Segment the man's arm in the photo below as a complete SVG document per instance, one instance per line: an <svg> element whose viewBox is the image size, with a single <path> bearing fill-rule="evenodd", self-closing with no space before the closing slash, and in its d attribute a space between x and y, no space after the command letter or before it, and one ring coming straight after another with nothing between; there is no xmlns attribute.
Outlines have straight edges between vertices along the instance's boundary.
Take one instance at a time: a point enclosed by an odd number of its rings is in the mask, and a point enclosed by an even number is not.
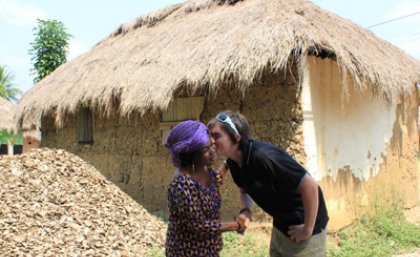
<svg viewBox="0 0 420 257"><path fill-rule="evenodd" d="M241 210L243 209L247 209L251 210L251 209L253 205L253 201L252 199L243 188L239 188L240 190L240 206Z"/></svg>
<svg viewBox="0 0 420 257"><path fill-rule="evenodd" d="M319 203L318 192L318 184L311 176L307 174L302 179L298 188L301 194L303 203L304 211L304 224L292 226L289 227L288 233L293 241L300 242L309 239L312 235L315 224L318 208Z"/></svg>
<svg viewBox="0 0 420 257"><path fill-rule="evenodd" d="M251 210L251 209L253 205L253 201L252 199L243 188L239 188L240 190L240 206L241 210L239 215L236 216L236 218L243 226L243 231L245 231L248 227L250 223L252 215Z"/></svg>

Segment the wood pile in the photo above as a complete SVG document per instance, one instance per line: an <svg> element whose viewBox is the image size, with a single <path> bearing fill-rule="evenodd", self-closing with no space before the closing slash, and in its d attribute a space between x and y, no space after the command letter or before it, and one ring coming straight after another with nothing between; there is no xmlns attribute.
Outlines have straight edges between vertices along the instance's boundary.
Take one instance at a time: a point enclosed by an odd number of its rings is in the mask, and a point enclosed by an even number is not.
<svg viewBox="0 0 420 257"><path fill-rule="evenodd" d="M162 220L149 214L143 207L133 200L116 186L104 178L95 168L76 156L63 150L42 148L33 150L26 154L18 156L0 158L0 256L144 256L150 246L162 247L165 239L166 226Z"/></svg>

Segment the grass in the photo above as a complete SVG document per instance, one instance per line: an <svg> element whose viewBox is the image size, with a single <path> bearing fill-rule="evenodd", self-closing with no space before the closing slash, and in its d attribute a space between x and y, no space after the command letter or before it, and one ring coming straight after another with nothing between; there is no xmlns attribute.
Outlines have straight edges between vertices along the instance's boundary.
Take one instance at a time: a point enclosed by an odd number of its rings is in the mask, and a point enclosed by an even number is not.
<svg viewBox="0 0 420 257"><path fill-rule="evenodd" d="M268 256L268 246L260 243L255 234L253 233L249 233L244 235L240 235L235 232L227 232L222 234L224 246L220 256L223 257L264 257ZM158 248L150 248L148 253L145 257L165 257L165 253L163 248Z"/></svg>
<svg viewBox="0 0 420 257"><path fill-rule="evenodd" d="M329 240L327 249L328 251L327 257L389 257L402 252L410 252L420 248L420 224L413 224L408 222L405 217L403 211L399 206L387 207L377 207L372 211L353 223L350 227L343 229L337 233L336 240ZM268 242L265 240L261 240L261 235L254 232L249 232L244 235L240 235L234 232L225 232L223 236L224 247L221 253L221 257L264 257L268 256ZM165 257L164 248L151 248L145 257Z"/></svg>
<svg viewBox="0 0 420 257"><path fill-rule="evenodd" d="M404 214L401 208L391 208L384 207L376 209L359 220L356 220L352 226L342 230L338 234L338 243L334 243L330 242L328 246L328 257L366 257L370 256L381 257L391 256L398 253L412 251L420 247L420 224L413 224L406 221Z"/></svg>
<svg viewBox="0 0 420 257"><path fill-rule="evenodd" d="M223 237L224 247L221 253L221 257L264 257L268 256L268 246L259 240L254 233L250 232L243 235L240 235L235 232L227 232L223 233Z"/></svg>
<svg viewBox="0 0 420 257"><path fill-rule="evenodd" d="M151 247L153 248L148 249L148 251L145 256L146 257L165 257L165 249L163 248Z"/></svg>

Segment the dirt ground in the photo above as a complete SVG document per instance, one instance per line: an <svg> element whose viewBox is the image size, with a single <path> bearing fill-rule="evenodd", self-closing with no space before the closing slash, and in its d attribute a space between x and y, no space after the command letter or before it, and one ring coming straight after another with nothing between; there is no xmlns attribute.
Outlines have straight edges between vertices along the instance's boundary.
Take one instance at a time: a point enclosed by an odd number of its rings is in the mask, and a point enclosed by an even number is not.
<svg viewBox="0 0 420 257"><path fill-rule="evenodd" d="M260 222L252 222L250 225L250 226L247 231L252 233L255 237L259 239L259 243L262 245L266 245L268 248L269 242L270 244L271 235L272 223L264 222L266 223Z"/></svg>
<svg viewBox="0 0 420 257"><path fill-rule="evenodd" d="M417 252L403 254L394 256L395 257L419 257L420 255L420 249L416 251Z"/></svg>

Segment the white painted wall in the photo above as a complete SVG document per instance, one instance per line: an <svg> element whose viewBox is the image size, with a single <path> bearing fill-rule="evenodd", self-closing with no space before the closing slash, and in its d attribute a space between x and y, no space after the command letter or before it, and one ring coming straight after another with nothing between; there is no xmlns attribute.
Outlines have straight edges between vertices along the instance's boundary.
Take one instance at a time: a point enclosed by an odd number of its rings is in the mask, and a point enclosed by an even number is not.
<svg viewBox="0 0 420 257"><path fill-rule="evenodd" d="M350 169L355 177L366 180L378 174L380 164L383 160L382 156L386 156L386 148L392 136L392 130L396 117L396 103L390 104L376 97L367 89L362 92L354 87L351 82L342 83L340 73L336 62L330 59L322 59L311 56L307 58L304 75L302 100L305 149L307 156L306 166L316 180L320 180L325 176L332 176L335 180L339 169Z"/></svg>

